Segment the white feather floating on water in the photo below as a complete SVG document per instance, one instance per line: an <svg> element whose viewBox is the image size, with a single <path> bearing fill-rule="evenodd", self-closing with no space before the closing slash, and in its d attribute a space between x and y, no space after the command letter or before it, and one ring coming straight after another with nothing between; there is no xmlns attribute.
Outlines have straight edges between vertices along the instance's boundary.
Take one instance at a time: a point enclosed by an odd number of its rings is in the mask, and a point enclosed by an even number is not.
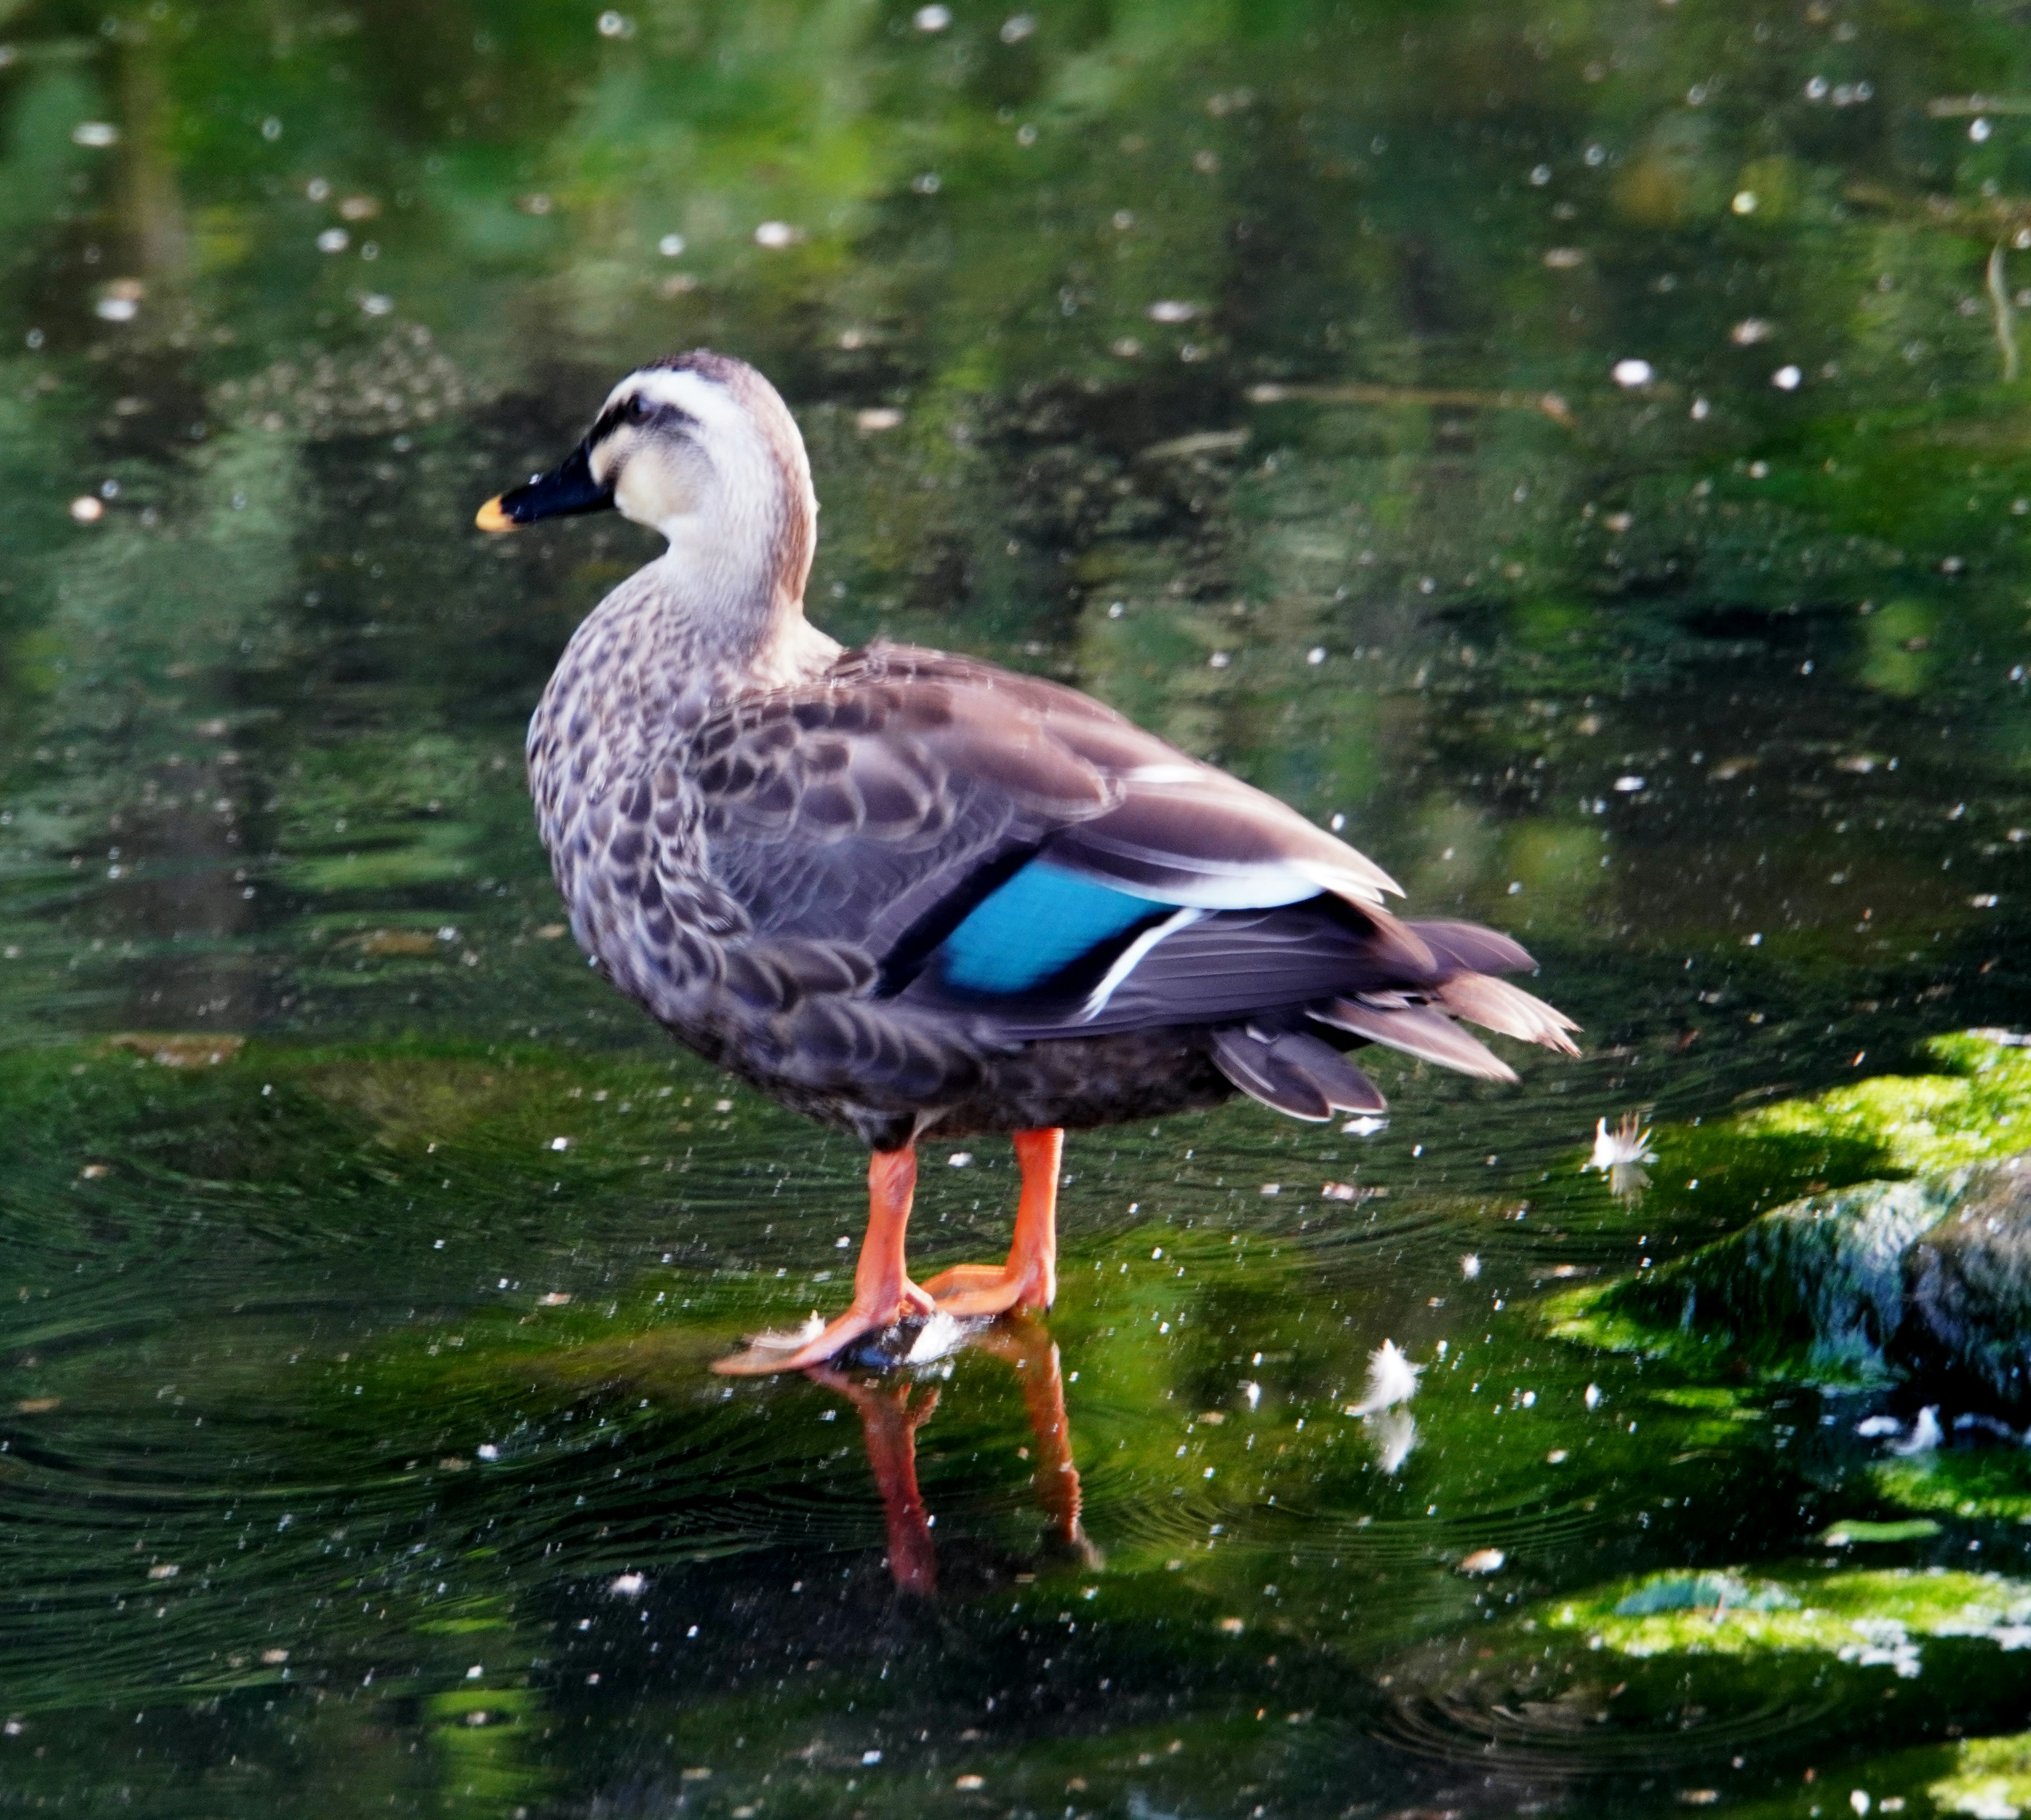
<svg viewBox="0 0 2031 1820"><path fill-rule="evenodd" d="M1362 1418L1376 1414L1414 1397L1422 1367L1414 1364L1392 1340L1385 1338L1381 1345L1370 1353L1366 1394L1359 1403L1347 1406L1345 1414Z"/></svg>
<svg viewBox="0 0 2031 1820"><path fill-rule="evenodd" d="M1909 1436L1891 1444L1891 1451L1897 1455L1907 1456L1936 1450L1943 1438L1936 1406L1929 1405L1921 1409Z"/></svg>
<svg viewBox="0 0 2031 1820"><path fill-rule="evenodd" d="M1649 1146L1651 1131L1642 1126L1638 1114L1624 1114L1613 1133L1608 1130L1604 1117L1598 1118L1592 1152L1582 1171L1599 1171L1607 1174L1611 1191L1621 1198L1632 1198L1648 1186L1649 1177L1644 1166L1656 1160Z"/></svg>

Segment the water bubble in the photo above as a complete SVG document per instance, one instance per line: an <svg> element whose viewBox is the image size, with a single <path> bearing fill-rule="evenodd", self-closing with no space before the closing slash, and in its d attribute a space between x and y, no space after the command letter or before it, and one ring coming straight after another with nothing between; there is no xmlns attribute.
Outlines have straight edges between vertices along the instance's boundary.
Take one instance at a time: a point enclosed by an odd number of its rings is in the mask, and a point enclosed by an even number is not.
<svg viewBox="0 0 2031 1820"><path fill-rule="evenodd" d="M361 299L361 308L368 316L378 317L390 314L394 307L393 299L385 294L369 292Z"/></svg>
<svg viewBox="0 0 2031 1820"><path fill-rule="evenodd" d="M333 227L321 232L317 236L315 244L319 251L327 254L337 254L345 250L350 241L350 236L344 228Z"/></svg>
<svg viewBox="0 0 2031 1820"><path fill-rule="evenodd" d="M109 147L117 143L120 136L118 128L110 123L95 120L79 122L72 130L70 136L73 143L83 147L95 148Z"/></svg>
<svg viewBox="0 0 2031 1820"><path fill-rule="evenodd" d="M922 6L912 15L912 22L917 30L927 33L936 33L945 30L952 23L952 15L950 8L940 3Z"/></svg>
<svg viewBox="0 0 2031 1820"><path fill-rule="evenodd" d="M133 320L138 313L139 305L145 294L145 288L139 279L120 279L110 283L94 304L94 312L101 320L122 324Z"/></svg>
<svg viewBox="0 0 2031 1820"><path fill-rule="evenodd" d="M1018 144L1025 148L1034 146L1038 137L1038 128L1033 125L1025 124L1019 127L1016 136Z"/></svg>
<svg viewBox="0 0 2031 1820"><path fill-rule="evenodd" d="M1787 364L1775 371L1771 377L1771 384L1780 390L1795 391L1802 383L1802 375L1801 369L1794 364Z"/></svg>
<svg viewBox="0 0 2031 1820"><path fill-rule="evenodd" d="M81 524L95 523L103 515L104 508L100 500L93 495L78 496L71 501L68 508L69 515L73 520Z"/></svg>
<svg viewBox="0 0 2031 1820"><path fill-rule="evenodd" d="M1160 300L1146 306L1145 314L1151 321L1161 323L1172 324L1187 322L1195 318L1200 312L1198 304L1178 300Z"/></svg>
<svg viewBox="0 0 2031 1820"><path fill-rule="evenodd" d="M1037 21L1034 16L1026 13L1018 13L1008 18L999 29L999 37L1004 43L1013 45L1023 40L1033 34L1037 28Z"/></svg>
<svg viewBox="0 0 2031 1820"><path fill-rule="evenodd" d="M1650 384L1654 376L1654 368L1648 360L1635 358L1628 358L1617 361L1611 370L1611 375L1615 383L1626 388L1635 388Z"/></svg>
<svg viewBox="0 0 2031 1820"><path fill-rule="evenodd" d="M925 195L936 195L941 186L941 181L937 172L924 172L911 178L911 187L915 193Z"/></svg>
<svg viewBox="0 0 2031 1820"><path fill-rule="evenodd" d="M1605 162L1607 156L1605 148L1597 142L1587 146L1583 154L1584 162L1590 167L1599 167Z"/></svg>
<svg viewBox="0 0 2031 1820"><path fill-rule="evenodd" d="M684 235L671 232L661 236L657 244L658 251L662 256L668 258L679 257L684 251L687 244Z"/></svg>
<svg viewBox="0 0 2031 1820"><path fill-rule="evenodd" d="M305 194L307 199L315 203L320 203L326 199L330 194L332 187L328 181L321 177L309 180L305 187Z"/></svg>
<svg viewBox="0 0 2031 1820"><path fill-rule="evenodd" d="M1735 214L1746 216L1755 212L1759 206L1759 199L1753 191L1743 190L1735 193L1730 207Z"/></svg>
<svg viewBox="0 0 2031 1820"><path fill-rule="evenodd" d="M602 37L618 39L632 37L635 29L634 20L617 10L609 9L601 13L597 21L597 29Z"/></svg>
<svg viewBox="0 0 2031 1820"><path fill-rule="evenodd" d="M1971 122L1968 129L1968 137L1976 143L1984 143L1990 136L1992 130L1990 122L1984 117L1978 117Z"/></svg>
<svg viewBox="0 0 2031 1820"><path fill-rule="evenodd" d="M770 250L780 250L791 246L803 237L801 231L784 221L770 220L758 224L754 232L754 240L758 245Z"/></svg>
<svg viewBox="0 0 2031 1820"><path fill-rule="evenodd" d="M1551 182L1553 174L1552 166L1541 163L1532 169L1529 174L1529 181L1533 186L1541 187L1547 185Z"/></svg>
<svg viewBox="0 0 2031 1820"><path fill-rule="evenodd" d="M1804 94L1808 99L1815 102L1823 99L1828 93L1829 85L1824 77L1816 75L1809 79L1805 85Z"/></svg>
<svg viewBox="0 0 2031 1820"><path fill-rule="evenodd" d="M279 118L271 116L263 120L259 130L264 140L272 143L279 140L283 132L283 125Z"/></svg>

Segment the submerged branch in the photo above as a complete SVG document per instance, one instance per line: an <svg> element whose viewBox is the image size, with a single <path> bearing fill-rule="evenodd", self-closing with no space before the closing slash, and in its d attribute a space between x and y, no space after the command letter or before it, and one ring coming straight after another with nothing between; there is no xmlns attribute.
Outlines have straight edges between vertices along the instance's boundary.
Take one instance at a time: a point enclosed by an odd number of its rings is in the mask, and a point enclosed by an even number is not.
<svg viewBox="0 0 2031 1820"><path fill-rule="evenodd" d="M1538 411L1567 428L1576 427L1576 420L1567 403L1557 393L1444 388L1425 388L1372 384L1293 384L1265 383L1250 387L1246 396L1254 404L1299 401L1331 404L1481 409L1526 409Z"/></svg>
<svg viewBox="0 0 2031 1820"><path fill-rule="evenodd" d="M2018 374L2018 355L2014 333L2014 314L2006 281L2004 244L1999 240L1992 249L1986 267L1986 285L1992 307L1995 333L2003 359L2003 378L2005 382L2014 381Z"/></svg>

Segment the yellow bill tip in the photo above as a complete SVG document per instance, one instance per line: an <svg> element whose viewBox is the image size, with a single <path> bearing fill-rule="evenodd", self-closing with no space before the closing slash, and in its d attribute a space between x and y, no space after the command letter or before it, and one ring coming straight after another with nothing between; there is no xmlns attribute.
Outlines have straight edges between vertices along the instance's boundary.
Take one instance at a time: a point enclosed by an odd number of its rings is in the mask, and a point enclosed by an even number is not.
<svg viewBox="0 0 2031 1820"><path fill-rule="evenodd" d="M516 528L516 521L502 509L501 496L496 496L489 500L479 508L475 519L475 526L483 531L498 534L512 530Z"/></svg>

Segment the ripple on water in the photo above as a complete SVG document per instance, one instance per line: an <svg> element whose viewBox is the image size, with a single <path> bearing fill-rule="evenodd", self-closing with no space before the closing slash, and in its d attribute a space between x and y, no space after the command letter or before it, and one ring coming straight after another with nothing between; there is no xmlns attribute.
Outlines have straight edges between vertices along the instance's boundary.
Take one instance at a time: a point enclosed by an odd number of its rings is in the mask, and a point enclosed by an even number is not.
<svg viewBox="0 0 2031 1820"><path fill-rule="evenodd" d="M1478 1699L1471 1692L1406 1697L1393 1703L1371 1735L1415 1757L1451 1763L1471 1762L1482 1772L1510 1780L1546 1776L1601 1778L1710 1767L1731 1755L1802 1740L1819 1732L1840 1703L1832 1695L1813 1695L1716 1714L1699 1711L1689 1703L1647 1723L1619 1721L1610 1711L1613 1688L1604 1680L1573 1687L1549 1699Z"/></svg>

